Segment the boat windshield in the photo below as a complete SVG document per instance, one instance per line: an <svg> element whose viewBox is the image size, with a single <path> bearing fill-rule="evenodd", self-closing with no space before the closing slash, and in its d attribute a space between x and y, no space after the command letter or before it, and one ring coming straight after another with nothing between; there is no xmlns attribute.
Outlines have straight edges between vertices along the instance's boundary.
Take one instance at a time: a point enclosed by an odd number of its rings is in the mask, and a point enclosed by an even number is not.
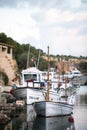
<svg viewBox="0 0 87 130"><path fill-rule="evenodd" d="M29 80L32 80L36 81L37 79L37 75L35 74L24 74L24 80L25 82Z"/></svg>

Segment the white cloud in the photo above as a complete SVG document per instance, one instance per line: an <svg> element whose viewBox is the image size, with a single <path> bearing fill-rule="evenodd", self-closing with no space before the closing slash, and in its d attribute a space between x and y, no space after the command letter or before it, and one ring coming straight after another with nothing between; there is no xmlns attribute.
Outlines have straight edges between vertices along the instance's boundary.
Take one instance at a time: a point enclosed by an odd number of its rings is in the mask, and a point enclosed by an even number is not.
<svg viewBox="0 0 87 130"><path fill-rule="evenodd" d="M38 2L38 6L35 6L35 2L33 7L31 3L31 6L29 5L30 3L26 3L29 1L25 1L23 4L23 0L21 3L17 4L16 8L0 8L0 32L2 32L6 33L7 36L11 37L15 40L21 43L21 42L26 43L31 42L31 44L37 48L42 48L46 53L47 49L48 44L49 45L51 54L62 54L73 55L78 56L83 55L87 56L87 42L86 44L87 39L87 35L85 30L87 26L87 21L86 23L87 17L87 12L77 11L73 11L72 13L71 8L80 8L81 4L80 0L74 1L76 0L64 0L63 2L58 2L61 4L63 4L63 6L62 5L58 5L59 9L58 7L57 9L56 1L57 0L55 0L54 7L53 5L52 7L50 2L50 7L48 6L45 9L44 7L46 4L45 2L39 3L40 1ZM66 2L64 7L64 2L65 1ZM69 7L69 6L71 7L66 9L66 7ZM79 36L79 34L80 30L81 32ZM51 1L52 3L54 2L52 1ZM60 9L62 7L64 8ZM84 31L85 35L83 33ZM48 5L49 5L48 3L47 4Z"/></svg>
<svg viewBox="0 0 87 130"><path fill-rule="evenodd" d="M45 50L45 52L47 48L46 48L49 44L50 48L50 53L55 55L57 54L61 54L65 55L63 54L77 56L83 55L86 56L87 54L87 43L86 45L87 37L85 36L78 36L76 35L78 31L79 28L72 28L71 30L67 30L67 28L59 27L53 27L49 29L50 28L48 28L44 31L48 33L44 34L44 36L42 36L42 40L43 39L45 40L41 42L44 44L42 44L42 48L46 49Z"/></svg>
<svg viewBox="0 0 87 130"><path fill-rule="evenodd" d="M63 11L56 9L53 8L51 9L46 10L45 14L45 18L46 22L50 23L54 23L65 22L76 21L79 20L77 21L82 20L87 20L87 13L85 12L76 12L76 13L69 11Z"/></svg>
<svg viewBox="0 0 87 130"><path fill-rule="evenodd" d="M1 21L0 22L0 30L1 32L5 32L6 34L11 36L13 38L17 40L18 40L18 42L24 41L23 40L24 38L28 36L32 37L31 36L35 38L35 39L39 39L40 36L39 31L39 27L38 29L36 21L31 17L31 14L30 14L28 9L23 9L23 8L19 10L14 9L10 9L10 11L7 7L6 9L2 10L4 9L0 9L0 17Z"/></svg>
<svg viewBox="0 0 87 130"><path fill-rule="evenodd" d="M63 21L67 22L71 21L77 18L77 15L72 12L66 11L61 11L57 9L50 9L46 11L45 14L45 20L50 23L65 22Z"/></svg>
<svg viewBox="0 0 87 130"><path fill-rule="evenodd" d="M81 5L81 0L67 0L65 1L70 4L68 5L72 8L79 8Z"/></svg>

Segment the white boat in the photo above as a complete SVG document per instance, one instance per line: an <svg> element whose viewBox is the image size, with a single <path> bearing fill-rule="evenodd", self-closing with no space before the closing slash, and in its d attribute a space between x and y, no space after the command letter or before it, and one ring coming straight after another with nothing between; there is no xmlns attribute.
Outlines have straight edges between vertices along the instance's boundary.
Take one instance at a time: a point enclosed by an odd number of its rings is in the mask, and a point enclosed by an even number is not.
<svg viewBox="0 0 87 130"><path fill-rule="evenodd" d="M14 97L15 95L16 99L23 99L24 100L26 104L31 104L35 102L41 101L45 101L46 96L47 92L47 91L44 87L44 89L37 87L39 88L31 87L22 87L24 86L20 87L22 86L19 87L15 86L17 87L13 89ZM52 101L57 102L62 100L65 98L61 98L65 95L65 89L62 89L62 88L59 90L56 89L58 88L52 88L52 86L51 86L49 94L49 100ZM69 89L68 88L67 94L69 95L72 91Z"/></svg>
<svg viewBox="0 0 87 130"><path fill-rule="evenodd" d="M69 115L73 113L73 106L75 102L75 96L70 97L72 96L68 97L61 97L59 101L59 98L56 103L54 100L57 98L54 99L53 97L53 101L47 101L45 100L46 101L35 102L34 105L35 110L38 116L50 117L55 116L60 116Z"/></svg>
<svg viewBox="0 0 87 130"><path fill-rule="evenodd" d="M69 78L78 77L83 75L81 73L77 68L73 67L75 68L70 68L70 72L69 73L64 75L64 77Z"/></svg>
<svg viewBox="0 0 87 130"><path fill-rule="evenodd" d="M17 99L23 99L24 100L26 104L31 104L37 101L44 101L45 99L44 95L42 91L42 90L37 89L33 88L26 87L22 88L24 87L20 88L18 88L14 90L14 95L16 98Z"/></svg>
<svg viewBox="0 0 87 130"><path fill-rule="evenodd" d="M21 86L20 84L16 85L18 84L13 84L13 93L16 98L17 99L21 99L25 100L26 105L27 104L31 104L37 101L44 101L45 99L44 95L42 91L43 86L44 88L45 82L42 80L41 75L41 71L39 71L36 67L33 67L26 69L22 71L22 82Z"/></svg>
<svg viewBox="0 0 87 130"><path fill-rule="evenodd" d="M49 74L49 63L48 65L48 82L47 89L46 100L45 101L35 102L34 105L35 110L37 114L38 115L46 117L59 116L68 115L72 113L73 109L73 103L69 101L72 99L70 98L75 99L71 97L73 96L69 96L67 97L66 92L64 97L63 95L63 100L53 101L55 100L51 101L53 100L50 101L50 89ZM48 48L48 63L49 61L49 46Z"/></svg>
<svg viewBox="0 0 87 130"><path fill-rule="evenodd" d="M37 101L44 101L45 99L44 94L43 94L41 89L45 87L45 82L42 78L42 73L41 71L37 69L36 65L35 63L35 67L28 67L29 65L29 60L30 46L29 47L27 62L27 69L26 69L22 71L22 83L20 84L15 84L15 82L12 86L12 89L13 93L17 100L18 99L22 99L24 100L26 104L31 104Z"/></svg>

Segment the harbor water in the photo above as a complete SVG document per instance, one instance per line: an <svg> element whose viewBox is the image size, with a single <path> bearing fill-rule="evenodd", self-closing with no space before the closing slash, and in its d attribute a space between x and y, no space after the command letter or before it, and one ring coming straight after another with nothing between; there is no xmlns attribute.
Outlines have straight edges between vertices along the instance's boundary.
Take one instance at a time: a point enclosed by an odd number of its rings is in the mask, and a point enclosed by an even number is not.
<svg viewBox="0 0 87 130"><path fill-rule="evenodd" d="M87 86L81 86L78 90L76 97L76 100L75 105L73 110L73 114L69 116L55 117L46 118L42 117L37 117L33 107L32 105L27 105L26 107L26 111L22 112L19 117L16 117L11 120L5 127L3 130L87 130Z"/></svg>

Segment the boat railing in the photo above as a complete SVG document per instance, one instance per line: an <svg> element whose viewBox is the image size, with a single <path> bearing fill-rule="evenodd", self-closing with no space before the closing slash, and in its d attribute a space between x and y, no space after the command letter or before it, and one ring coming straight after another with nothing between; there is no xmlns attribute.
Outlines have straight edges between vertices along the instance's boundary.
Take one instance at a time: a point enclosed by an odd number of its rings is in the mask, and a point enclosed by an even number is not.
<svg viewBox="0 0 87 130"><path fill-rule="evenodd" d="M28 80L26 81L27 83L27 87L29 87L29 83L31 82L32 83L32 87L37 88L45 87L46 83L45 85L45 82L40 81L36 81L32 80L33 81Z"/></svg>

